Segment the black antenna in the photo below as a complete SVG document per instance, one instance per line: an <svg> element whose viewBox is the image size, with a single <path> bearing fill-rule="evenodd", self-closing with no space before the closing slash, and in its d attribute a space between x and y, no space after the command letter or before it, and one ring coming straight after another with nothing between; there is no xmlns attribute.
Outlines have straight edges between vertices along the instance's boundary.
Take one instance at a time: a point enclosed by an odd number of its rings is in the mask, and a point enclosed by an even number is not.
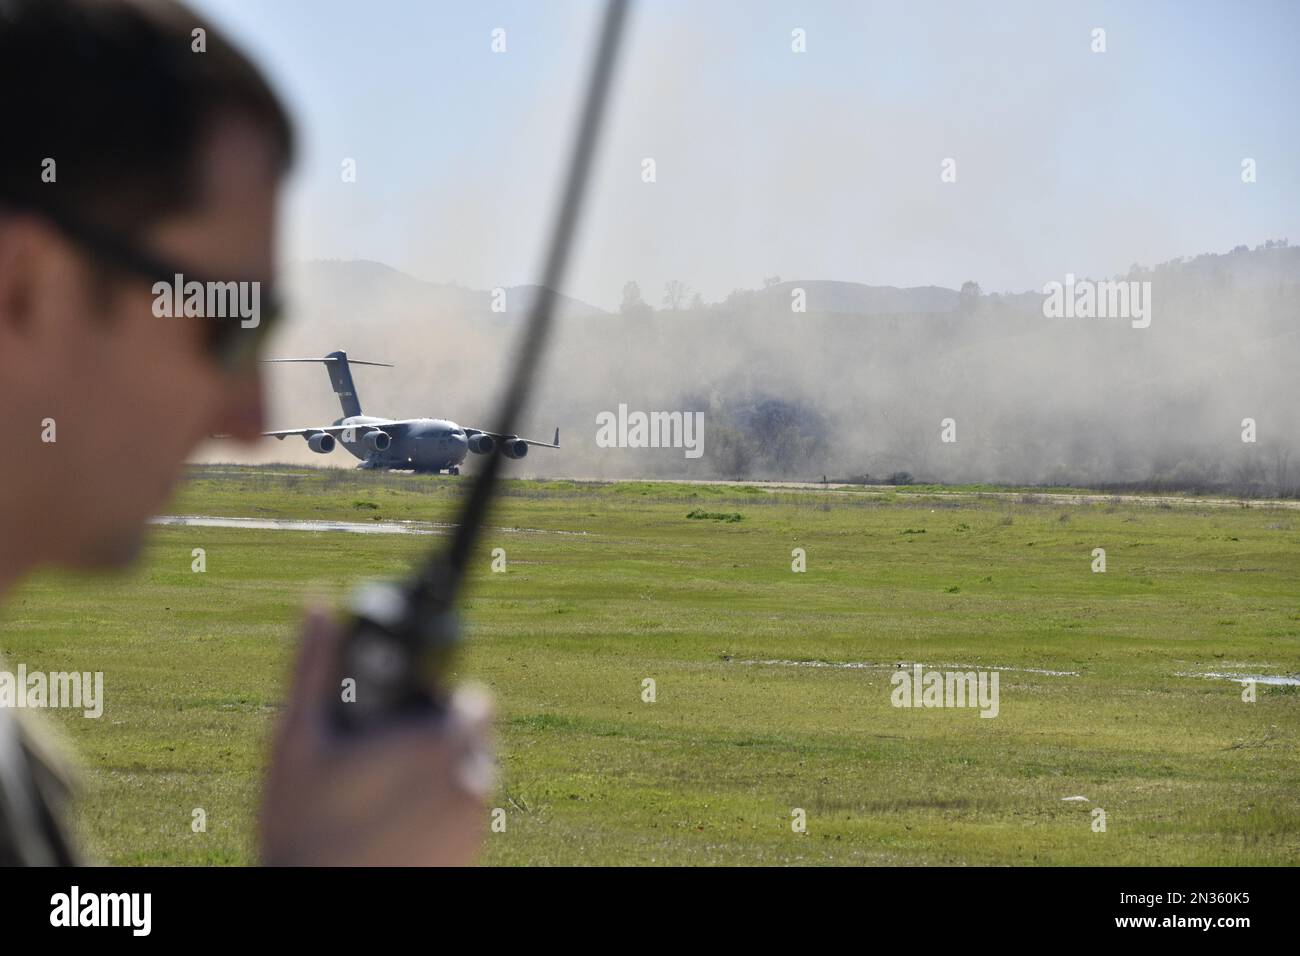
<svg viewBox="0 0 1300 956"><path fill-rule="evenodd" d="M493 497L502 460L504 442L498 441L470 486L447 552L434 554L408 588L376 587L362 593L354 606L355 618L342 650L343 678L354 680L354 696L336 707L339 726L349 730L367 722L439 710L445 705L443 679L460 635L453 607ZM550 331L559 287L563 281L602 122L629 0L609 0L605 8L596 53L545 260L541 287L530 308L508 388L496 417L496 435L510 436L526 402Z"/></svg>
<svg viewBox="0 0 1300 956"><path fill-rule="evenodd" d="M527 398L551 328L558 288L562 285L602 119L627 7L627 0L610 0L606 7L596 57L569 162L568 171L549 244L539 294L533 299L508 389L496 416L496 434L511 436ZM428 565L423 581L425 587L441 590L435 598L451 602L457 593L469 559L481 531L503 459L502 442L498 443L476 476L462 510L455 534L445 558L436 558Z"/></svg>

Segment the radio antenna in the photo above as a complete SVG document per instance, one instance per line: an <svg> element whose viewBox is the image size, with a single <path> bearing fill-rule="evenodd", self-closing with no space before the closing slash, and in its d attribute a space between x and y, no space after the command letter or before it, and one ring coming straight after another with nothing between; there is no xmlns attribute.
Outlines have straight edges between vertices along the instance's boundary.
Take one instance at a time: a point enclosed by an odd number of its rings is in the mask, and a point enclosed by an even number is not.
<svg viewBox="0 0 1300 956"><path fill-rule="evenodd" d="M503 442L498 442L469 487L448 549L434 554L407 588L378 586L362 592L353 607L355 617L342 649L343 676L355 679L355 699L336 708L340 726L350 729L374 720L441 710L445 704L443 683L452 654L459 642L459 626L454 610L470 557L481 534L496 487L501 466ZM545 256L541 288L531 304L507 389L496 416L496 435L512 435L529 396L553 321L558 288L562 285L578 223L630 0L608 0L603 14L598 43Z"/></svg>

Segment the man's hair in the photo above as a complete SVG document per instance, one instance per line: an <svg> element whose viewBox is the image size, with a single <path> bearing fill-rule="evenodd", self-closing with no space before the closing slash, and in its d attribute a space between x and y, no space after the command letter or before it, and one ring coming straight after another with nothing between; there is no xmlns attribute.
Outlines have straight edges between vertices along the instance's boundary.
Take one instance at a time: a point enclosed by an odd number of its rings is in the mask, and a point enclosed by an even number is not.
<svg viewBox="0 0 1300 956"><path fill-rule="evenodd" d="M285 110L258 70L208 23L181 4L164 0L0 0L0 205L68 213L124 229L139 230L168 215L187 211L198 202L200 149L214 123L228 115L252 120L271 137L286 168L293 155L293 132ZM55 183L42 180L47 158L54 161ZM203 30L204 53L195 51L195 30Z"/></svg>

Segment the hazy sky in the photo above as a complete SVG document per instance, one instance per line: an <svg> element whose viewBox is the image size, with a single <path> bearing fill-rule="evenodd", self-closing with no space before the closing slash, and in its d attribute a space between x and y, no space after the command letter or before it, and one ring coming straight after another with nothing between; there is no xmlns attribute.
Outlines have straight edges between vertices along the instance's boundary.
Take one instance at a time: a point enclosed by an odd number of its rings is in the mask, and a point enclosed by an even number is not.
<svg viewBox="0 0 1300 956"><path fill-rule="evenodd" d="M992 3L805 3L642 0L636 9L581 244L566 292L608 308L616 307L624 280L636 279L654 305L665 279L680 278L711 301L770 276L955 287L974 278L988 291L1037 289L1066 273L1107 275L1143 264L1286 236L1300 241L1300 55L1300 4L1294 2ZM419 0L196 0L266 67L297 113L303 146L287 209L285 253L291 258L377 259L421 278L487 288L532 281L599 9L593 2L446 2ZM957 183L940 182L941 162L951 156L957 163ZM1241 161L1256 160L1258 182L1242 184ZM657 183L640 181L645 157L657 161ZM791 52L791 30L807 33L807 53ZM357 161L357 183L342 182L343 158ZM507 53L491 52L491 32L505 29ZM1090 51L1095 27L1106 30L1106 53Z"/></svg>

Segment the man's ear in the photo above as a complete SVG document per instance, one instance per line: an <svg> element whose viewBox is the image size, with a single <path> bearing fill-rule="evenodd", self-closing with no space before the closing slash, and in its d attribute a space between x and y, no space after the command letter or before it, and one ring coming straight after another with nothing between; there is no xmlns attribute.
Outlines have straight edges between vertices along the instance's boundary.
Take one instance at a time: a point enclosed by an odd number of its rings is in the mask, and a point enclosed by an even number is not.
<svg viewBox="0 0 1300 956"><path fill-rule="evenodd" d="M72 250L51 225L36 216L0 216L0 366L7 366L10 376L23 377L23 369L32 369L35 375L47 374L40 366L41 360L58 351L61 346L78 340L79 329L73 328L85 320L85 308L77 306L80 288L85 279L84 269ZM20 360L23 368L14 368L9 358Z"/></svg>
<svg viewBox="0 0 1300 956"><path fill-rule="evenodd" d="M29 221L22 217L0 216L0 355L20 345L19 339L29 332L34 316L36 239Z"/></svg>

